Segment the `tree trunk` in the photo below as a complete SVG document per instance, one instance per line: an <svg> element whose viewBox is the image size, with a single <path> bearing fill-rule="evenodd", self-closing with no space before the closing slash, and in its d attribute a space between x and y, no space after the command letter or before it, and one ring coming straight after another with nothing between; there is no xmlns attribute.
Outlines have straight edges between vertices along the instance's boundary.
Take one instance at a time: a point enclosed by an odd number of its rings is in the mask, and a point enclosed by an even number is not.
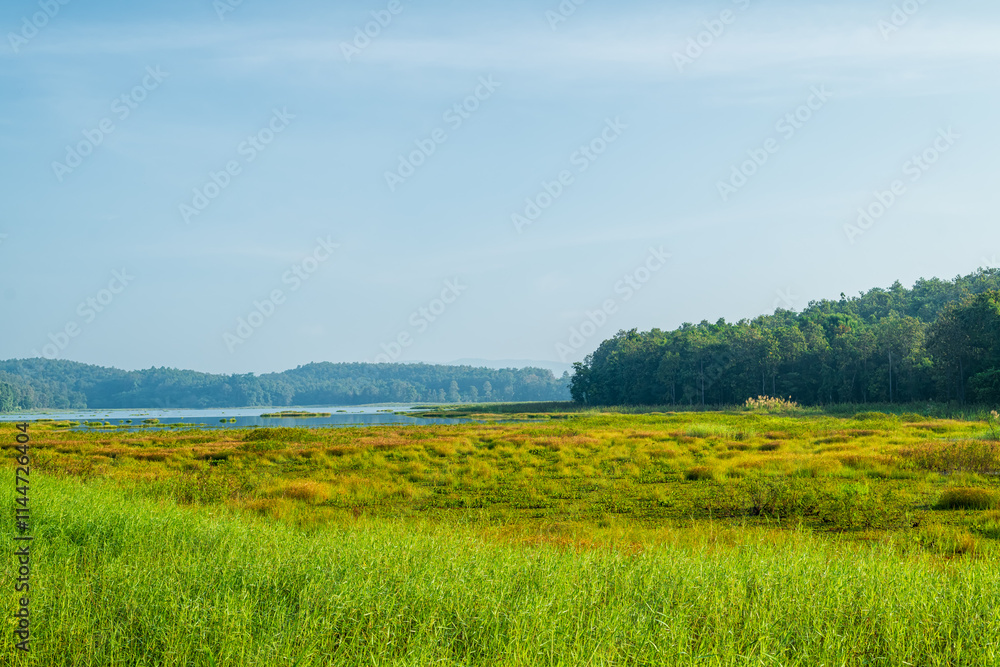
<svg viewBox="0 0 1000 667"><path fill-rule="evenodd" d="M889 367L889 402L892 403L893 401L893 394L892 359L891 349L888 353Z"/></svg>
<svg viewBox="0 0 1000 667"><path fill-rule="evenodd" d="M704 371L704 365L703 360L700 365L701 389L701 404L704 409L705 406L705 394Z"/></svg>
<svg viewBox="0 0 1000 667"><path fill-rule="evenodd" d="M964 405L965 402L965 393L964 370L964 366L963 361L960 356L959 363L959 375L958 394L959 402Z"/></svg>

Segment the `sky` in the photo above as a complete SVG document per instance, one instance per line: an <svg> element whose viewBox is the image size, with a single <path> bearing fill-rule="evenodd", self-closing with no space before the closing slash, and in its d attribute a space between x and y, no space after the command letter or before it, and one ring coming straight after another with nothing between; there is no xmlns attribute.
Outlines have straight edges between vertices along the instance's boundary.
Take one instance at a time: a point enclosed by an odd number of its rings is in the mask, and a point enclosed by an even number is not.
<svg viewBox="0 0 1000 667"><path fill-rule="evenodd" d="M716 2L359 0L355 2L203 0L145 3L92 0L9 0L0 7L0 180L4 205L0 221L0 359L42 356L131 369L165 366L226 373L273 372L316 361L447 362L465 358L578 362L620 329L675 328L683 323L747 318L922 277L950 278L1000 263L998 160L1000 153L1000 5L976 0L859 1L720 0Z"/></svg>

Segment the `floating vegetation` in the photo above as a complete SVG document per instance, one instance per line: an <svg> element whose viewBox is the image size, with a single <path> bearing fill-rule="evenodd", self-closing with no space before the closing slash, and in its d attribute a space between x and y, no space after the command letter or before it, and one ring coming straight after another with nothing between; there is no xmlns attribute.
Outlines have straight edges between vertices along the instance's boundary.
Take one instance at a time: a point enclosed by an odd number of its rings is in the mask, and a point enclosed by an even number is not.
<svg viewBox="0 0 1000 667"><path fill-rule="evenodd" d="M262 418L323 418L332 416L331 413L321 412L293 411L281 411L283 412L271 413L266 413L261 415Z"/></svg>

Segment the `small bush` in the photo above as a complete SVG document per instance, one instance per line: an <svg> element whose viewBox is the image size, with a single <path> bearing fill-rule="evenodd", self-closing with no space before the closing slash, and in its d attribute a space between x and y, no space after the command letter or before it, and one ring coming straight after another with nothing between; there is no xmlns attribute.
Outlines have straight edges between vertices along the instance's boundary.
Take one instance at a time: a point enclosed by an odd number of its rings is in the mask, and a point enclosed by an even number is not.
<svg viewBox="0 0 1000 667"><path fill-rule="evenodd" d="M785 412L797 410L800 406L789 397L788 399L765 396L759 396L756 398L748 398L743 407L752 411L773 412Z"/></svg>
<svg viewBox="0 0 1000 667"><path fill-rule="evenodd" d="M716 471L708 466L696 466L688 470L685 475L686 479L690 481L696 481L711 480L716 477Z"/></svg>
<svg viewBox="0 0 1000 667"><path fill-rule="evenodd" d="M937 504L938 509L970 509L981 510L990 509L1000 506L1000 496L995 492L988 489L963 487L948 489L943 492Z"/></svg>
<svg viewBox="0 0 1000 667"><path fill-rule="evenodd" d="M987 422L990 429L992 440L1000 440L1000 412L993 410L987 417Z"/></svg>

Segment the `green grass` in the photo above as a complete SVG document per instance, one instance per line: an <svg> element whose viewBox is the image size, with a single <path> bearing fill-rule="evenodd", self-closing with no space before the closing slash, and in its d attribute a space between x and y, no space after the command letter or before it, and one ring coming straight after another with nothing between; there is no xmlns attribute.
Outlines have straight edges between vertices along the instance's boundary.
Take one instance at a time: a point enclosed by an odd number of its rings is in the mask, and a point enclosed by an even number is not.
<svg viewBox="0 0 1000 667"><path fill-rule="evenodd" d="M529 547L491 538L487 529L396 521L357 520L306 531L209 507L184 508L143 498L108 483L36 478L32 659L5 663L55 666L116 665L802 665L1000 665L1000 567L983 561L943 566L926 556L901 554L893 548L837 545L803 532L693 530L678 540L637 550L560 548L548 543ZM4 473L0 501L10 506L13 479ZM13 655L9 631L0 638L2 655ZM9 554L12 548L8 518L1 541ZM11 590L10 568L6 568L0 589ZM7 619L13 613L12 596L5 596Z"/></svg>
<svg viewBox="0 0 1000 667"><path fill-rule="evenodd" d="M509 413L513 420L451 425L326 429L274 428L127 432L68 431L50 424L32 424L32 514L35 525L34 652L31 665L872 665L1000 665L1000 443L984 437L986 423L869 411L837 416L827 414L538 412ZM12 467L0 471L0 503L13 506ZM13 553L11 512L0 518L0 542ZM14 426L0 424L0 448L12 458ZM10 566L0 571L0 590L13 590ZM10 632L0 637L0 656L12 655ZM11 619L14 597L9 595L3 615Z"/></svg>
<svg viewBox="0 0 1000 667"><path fill-rule="evenodd" d="M113 479L148 496L188 503L218 504L292 522L316 525L348 511L389 518L405 517L452 521L474 511L488 514L495 523L574 524L593 527L619 519L640 529L705 520L734 524L799 526L838 534L874 530L905 533L915 526L940 525L962 532L975 517L960 509L936 509L944 489L961 486L1000 492L1000 443L980 438L984 426L977 422L857 416L685 413L633 415L588 413L549 415L549 419L429 426L388 426L359 429L266 428L222 431L128 432L79 432L40 425L33 427L36 470L47 474ZM0 426L0 442L13 443L12 426ZM979 540L974 555L995 549L995 542Z"/></svg>

